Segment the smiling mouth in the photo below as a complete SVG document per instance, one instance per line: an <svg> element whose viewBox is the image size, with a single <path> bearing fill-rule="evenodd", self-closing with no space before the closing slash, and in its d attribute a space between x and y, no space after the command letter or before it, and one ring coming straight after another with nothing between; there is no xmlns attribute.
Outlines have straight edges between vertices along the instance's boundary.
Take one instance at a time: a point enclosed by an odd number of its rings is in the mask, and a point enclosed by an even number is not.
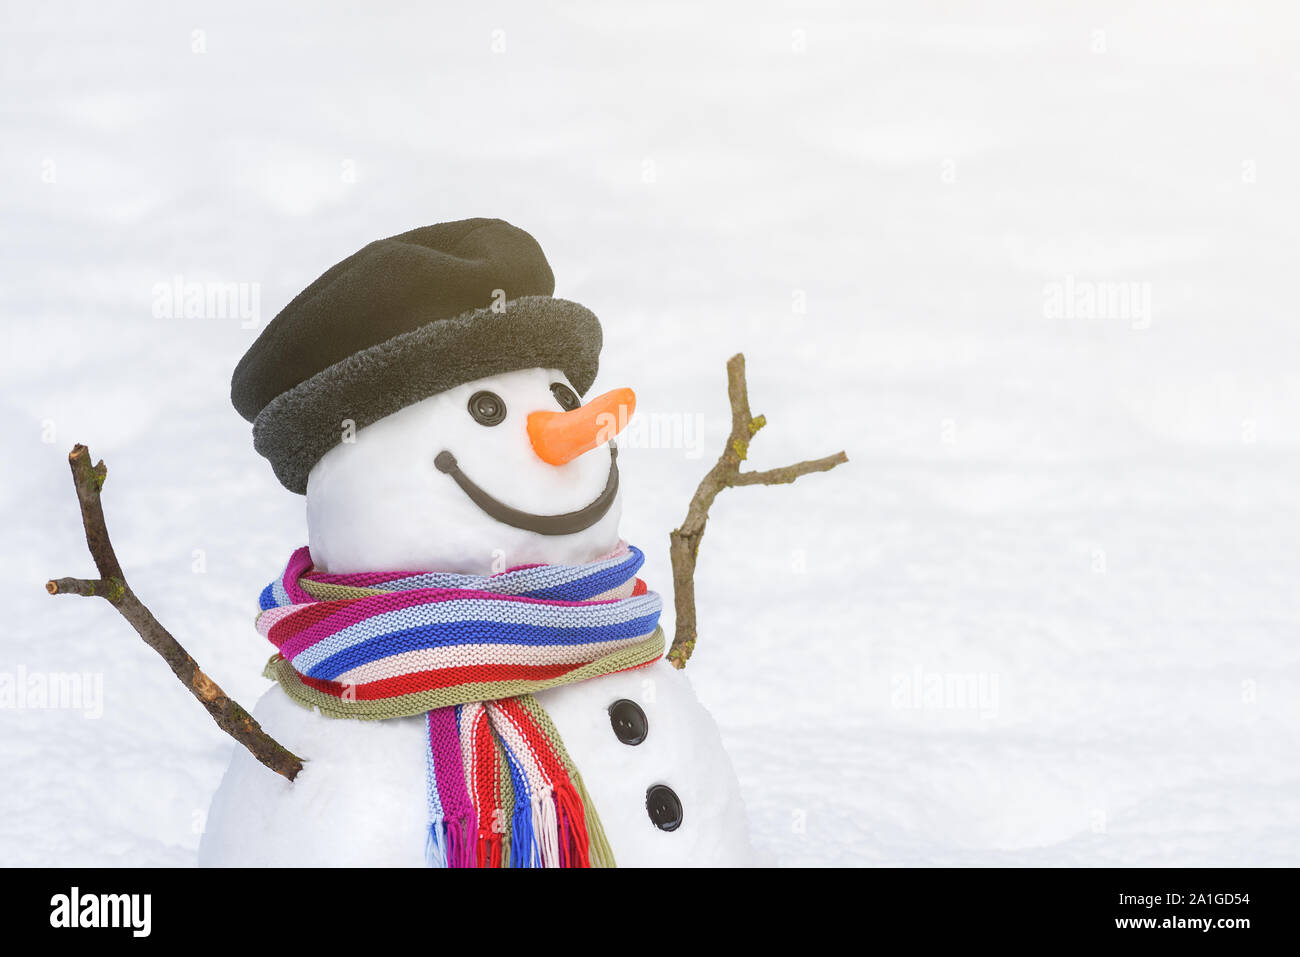
<svg viewBox="0 0 1300 957"><path fill-rule="evenodd" d="M598 522L610 509L618 493L617 446L611 441L610 446L611 461L605 489L591 503L576 511L553 515L543 515L525 512L501 502L468 478L460 469L454 455L445 449L434 458L435 468L452 478L480 509L496 520L510 526L544 535L564 535L583 531Z"/></svg>

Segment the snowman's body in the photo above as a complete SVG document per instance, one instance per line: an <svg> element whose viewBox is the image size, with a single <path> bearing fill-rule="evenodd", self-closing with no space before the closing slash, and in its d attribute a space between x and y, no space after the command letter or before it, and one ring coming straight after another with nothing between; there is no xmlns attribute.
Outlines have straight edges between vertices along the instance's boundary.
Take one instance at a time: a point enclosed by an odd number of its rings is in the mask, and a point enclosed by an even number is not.
<svg viewBox="0 0 1300 957"><path fill-rule="evenodd" d="M424 718L412 717L373 722L326 718L295 703L278 686L270 689L254 708L254 717L283 744L309 760L293 784L270 772L242 749L238 749L211 806L198 857L202 866L424 866L424 835L427 827ZM736 866L750 862L747 828L737 782L710 714L700 705L685 675L663 662L647 668L538 693L581 772L620 866ZM639 702L650 729L641 745L623 745L612 729L607 708L622 698ZM647 790L657 783L671 786L683 804L682 824L670 833L654 827L645 808Z"/></svg>
<svg viewBox="0 0 1300 957"><path fill-rule="evenodd" d="M357 432L323 457L312 470L307 491L309 542L315 566L329 573L432 569L484 576L523 564L588 562L618 546L619 495L605 496L617 474L608 440L624 424L628 408L613 411L611 392L577 411L568 382L560 371L531 368L470 382L417 402ZM373 721L328 718L291 700L277 685L260 699L253 714L267 731L307 761L294 783L271 773L238 749L211 806L199 852L202 865L423 865L427 821L425 764L426 726L423 716ZM751 862L747 823L734 772L712 719L698 701L686 676L663 662L537 693L583 778L620 866L742 865ZM582 528L564 534L542 533L502 522L433 460L448 451L464 477L515 515L564 516ZM670 789L679 811L670 831L654 822L646 801L655 787ZM646 719L639 735L619 734L610 708L630 701ZM604 430L587 444L574 438L574 429L595 422Z"/></svg>

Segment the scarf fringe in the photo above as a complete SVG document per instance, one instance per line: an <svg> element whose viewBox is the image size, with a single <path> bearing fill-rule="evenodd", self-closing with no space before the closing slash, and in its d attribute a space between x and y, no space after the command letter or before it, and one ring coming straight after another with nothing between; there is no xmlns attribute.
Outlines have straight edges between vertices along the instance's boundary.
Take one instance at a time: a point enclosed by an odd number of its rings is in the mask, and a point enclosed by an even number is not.
<svg viewBox="0 0 1300 957"><path fill-rule="evenodd" d="M534 828L538 838L542 867L549 868L559 867L559 845L558 822L553 794L550 788L545 788L532 799Z"/></svg>
<svg viewBox="0 0 1300 957"><path fill-rule="evenodd" d="M488 740L501 749L500 770L509 786L502 785L512 813L500 808L483 813L461 803L467 809L451 819L435 814L428 827L425 855L430 867L609 868L617 866L593 800L548 719L543 729L547 734L547 743L556 748L551 771L556 777L550 784L541 784L535 777L531 784L523 770L505 757L510 751L491 733ZM431 768L430 779L436 779L436 772Z"/></svg>
<svg viewBox="0 0 1300 957"><path fill-rule="evenodd" d="M589 854L589 838L585 821L586 814L582 801L570 781L566 780L555 789L555 797L560 825L560 836L561 866L587 868L591 866Z"/></svg>
<svg viewBox="0 0 1300 957"><path fill-rule="evenodd" d="M533 824L531 803L527 799L516 801L511 830L511 866L519 868L528 868L540 866L539 850Z"/></svg>
<svg viewBox="0 0 1300 957"><path fill-rule="evenodd" d="M445 868L449 866L448 851L448 833L445 821L437 820L429 823L425 851L425 858L428 866L434 868Z"/></svg>
<svg viewBox="0 0 1300 957"><path fill-rule="evenodd" d="M501 835L488 830L481 830L479 839L478 852L478 867L500 868L502 864L503 843Z"/></svg>
<svg viewBox="0 0 1300 957"><path fill-rule="evenodd" d="M473 868L478 866L477 844L473 836L477 830L477 821L466 816L449 823L448 828L448 858L449 866L455 868Z"/></svg>
<svg viewBox="0 0 1300 957"><path fill-rule="evenodd" d="M592 800L580 775L575 771L529 797L523 789L518 792L509 818L502 809L489 815L490 824L480 825L478 815L464 814L450 821L440 817L429 823L425 851L427 865L436 868L510 867L525 868L615 868L614 856Z"/></svg>

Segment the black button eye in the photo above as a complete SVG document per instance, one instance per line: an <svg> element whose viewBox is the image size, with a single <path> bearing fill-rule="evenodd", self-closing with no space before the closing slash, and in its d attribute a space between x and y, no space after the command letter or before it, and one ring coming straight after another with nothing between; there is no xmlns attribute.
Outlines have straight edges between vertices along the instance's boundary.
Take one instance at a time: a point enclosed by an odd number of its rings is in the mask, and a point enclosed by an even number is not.
<svg viewBox="0 0 1300 957"><path fill-rule="evenodd" d="M506 415L506 407L502 399L494 393L487 391L480 391L471 396L468 403L468 411L476 421L485 426L493 426L503 421Z"/></svg>
<svg viewBox="0 0 1300 957"><path fill-rule="evenodd" d="M581 404L579 397L566 385L562 383L552 383L550 388L554 396L562 408L566 411L570 411L578 408Z"/></svg>

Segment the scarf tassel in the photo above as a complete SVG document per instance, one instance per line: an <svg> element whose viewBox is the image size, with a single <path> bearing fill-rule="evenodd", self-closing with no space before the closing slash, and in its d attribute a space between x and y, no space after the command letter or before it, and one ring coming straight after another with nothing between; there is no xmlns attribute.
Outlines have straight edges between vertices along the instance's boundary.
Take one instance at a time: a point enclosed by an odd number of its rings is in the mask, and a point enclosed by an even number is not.
<svg viewBox="0 0 1300 957"><path fill-rule="evenodd" d="M429 823L425 851L426 864L433 868L445 868L449 866L448 846L449 842L449 835L446 822L440 819Z"/></svg>
<svg viewBox="0 0 1300 957"><path fill-rule="evenodd" d="M429 823L424 856L431 867L471 868L475 867L564 868L614 867L614 859L593 804L576 770L529 796L521 774L516 777L512 814L507 818L503 808L487 816L497 824L491 827L480 827L482 816L473 809L464 807L449 820L441 815Z"/></svg>
<svg viewBox="0 0 1300 957"><path fill-rule="evenodd" d="M566 781L534 799L517 803L511 819L509 855L510 866L521 868L543 866L566 868L587 868L593 866L583 801L570 782ZM452 823L441 820L429 823L425 852L426 862L432 868L462 867L502 867L506 849L502 834L479 828L477 843L469 840L469 821L463 817ZM538 834L547 843L544 852Z"/></svg>
<svg viewBox="0 0 1300 957"><path fill-rule="evenodd" d="M478 866L478 848L473 836L477 830L477 820L466 814L446 824L447 859L449 867L456 868L473 868Z"/></svg>
<svg viewBox="0 0 1300 957"><path fill-rule="evenodd" d="M586 814L582 801L570 781L566 779L556 786L554 793L559 829L560 867L590 868L589 839L585 820Z"/></svg>
<svg viewBox="0 0 1300 957"><path fill-rule="evenodd" d="M558 823L555 803L552 790L548 786L532 797L532 824L538 846L541 868L554 868L559 866L559 844Z"/></svg>
<svg viewBox="0 0 1300 957"><path fill-rule="evenodd" d="M540 865L536 835L534 828L531 801L522 797L515 805L512 821L511 834L511 863L513 867L524 868L536 867Z"/></svg>
<svg viewBox="0 0 1300 957"><path fill-rule="evenodd" d="M478 851L478 867L497 868L502 866L502 836L488 829L481 829L479 834Z"/></svg>

